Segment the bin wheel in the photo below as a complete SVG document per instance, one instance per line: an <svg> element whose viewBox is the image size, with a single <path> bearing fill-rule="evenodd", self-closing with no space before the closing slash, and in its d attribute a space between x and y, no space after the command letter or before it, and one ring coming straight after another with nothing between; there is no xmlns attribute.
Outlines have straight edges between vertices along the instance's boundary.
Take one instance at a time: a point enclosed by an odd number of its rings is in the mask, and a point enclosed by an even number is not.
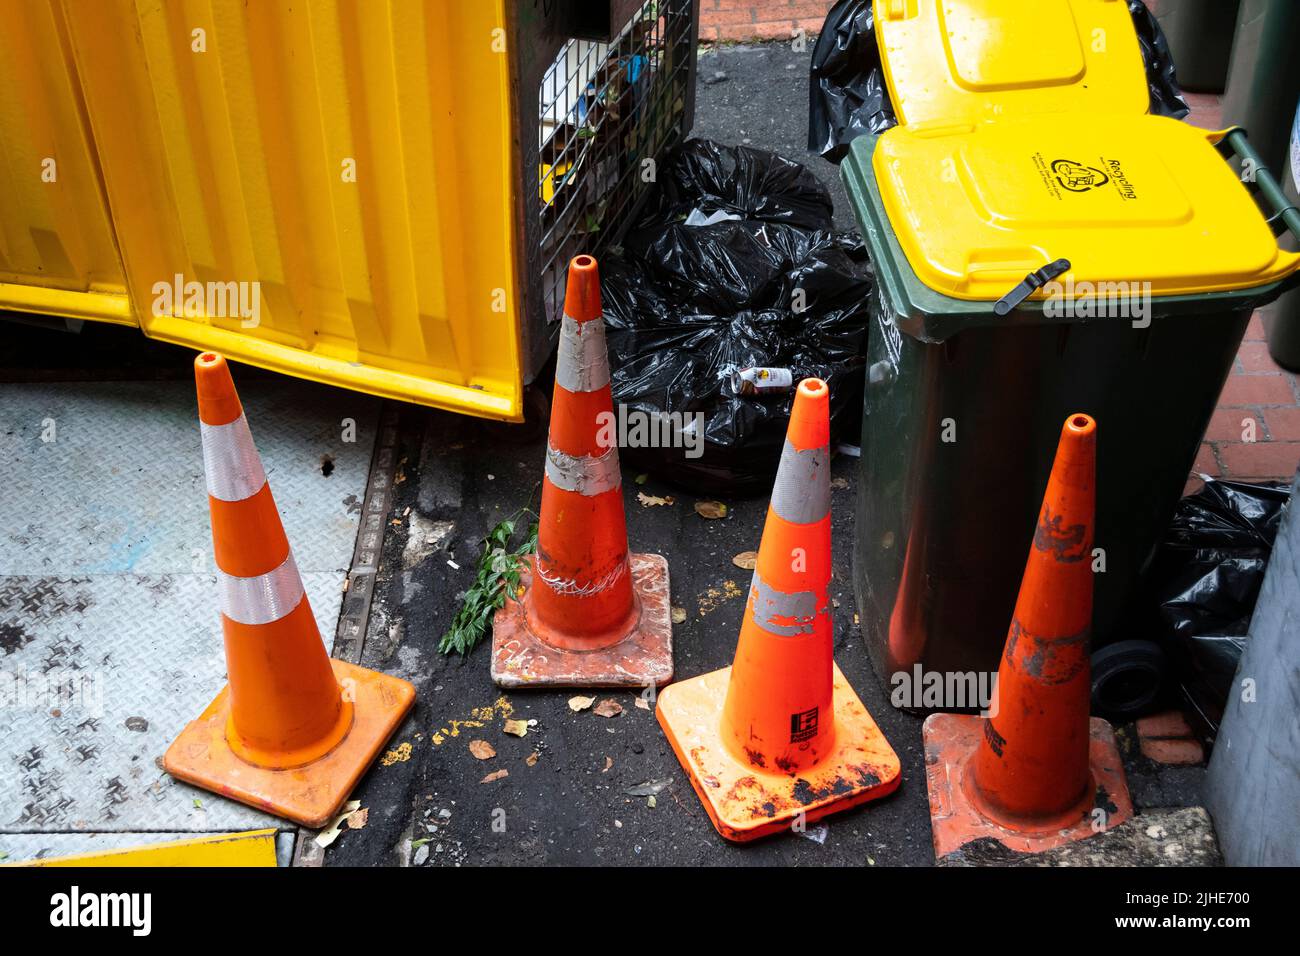
<svg viewBox="0 0 1300 956"><path fill-rule="evenodd" d="M1144 715L1160 696L1168 668L1167 658L1159 645L1151 641L1132 639L1109 644L1095 651L1091 656L1091 702L1093 713L1112 719L1128 720Z"/></svg>

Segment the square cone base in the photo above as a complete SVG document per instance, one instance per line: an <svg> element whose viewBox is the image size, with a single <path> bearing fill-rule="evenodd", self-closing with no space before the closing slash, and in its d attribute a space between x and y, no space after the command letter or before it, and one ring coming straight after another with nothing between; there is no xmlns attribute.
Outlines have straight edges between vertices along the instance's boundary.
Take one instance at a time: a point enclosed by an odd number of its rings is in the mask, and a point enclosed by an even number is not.
<svg viewBox="0 0 1300 956"><path fill-rule="evenodd" d="M502 688L605 687L638 687L661 686L671 681L673 672L672 634L668 563L664 556L653 554L629 554L629 561L635 598L641 610L635 629L619 643L602 649L582 651L560 649L547 644L529 629L523 600L510 600L494 615L491 675L493 682ZM532 556L519 574L523 589L531 587L533 560Z"/></svg>
<svg viewBox="0 0 1300 956"><path fill-rule="evenodd" d="M936 858L942 857L979 838L992 838L1014 851L1040 852L1094 835L1094 807L1104 810L1107 830L1132 817L1132 803L1112 727L1103 719L1091 717L1089 759L1095 799L1072 819L1064 818L1044 824L1041 830L1009 828L985 816L970 799L966 777L971 760L983 738L985 719L979 716L938 713L926 718L923 733L932 830Z"/></svg>
<svg viewBox="0 0 1300 956"><path fill-rule="evenodd" d="M307 765L287 770L275 770L255 766L237 756L227 742L226 732L229 715L229 686L223 689L205 711L183 730L164 755L164 769L178 779L314 829L322 828L337 812L412 707L416 691L409 682L331 658L334 674L342 686L351 690L354 717L350 731L332 751Z"/></svg>
<svg viewBox="0 0 1300 956"><path fill-rule="evenodd" d="M731 673L730 667L671 685L658 695L656 716L719 834L734 842L745 842L786 830L802 813L808 823L892 793L900 783L900 760L837 666L833 667L833 698L836 748L818 765L795 775L761 770L732 756L720 737L721 719Z"/></svg>

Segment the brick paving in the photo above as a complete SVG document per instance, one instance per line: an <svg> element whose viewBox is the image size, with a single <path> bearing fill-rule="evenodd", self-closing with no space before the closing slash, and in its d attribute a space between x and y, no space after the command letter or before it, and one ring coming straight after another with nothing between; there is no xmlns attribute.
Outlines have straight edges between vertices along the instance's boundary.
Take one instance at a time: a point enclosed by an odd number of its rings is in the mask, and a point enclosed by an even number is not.
<svg viewBox="0 0 1300 956"><path fill-rule="evenodd" d="M1279 369L1269 358L1262 325L1257 317L1252 320L1194 465L1194 472L1243 480L1291 479L1300 460L1300 390L1295 377ZM701 0L700 38L705 41L788 40L802 32L808 36L817 34L833 2L829 0ZM1190 93L1185 95L1193 111L1187 120L1206 129L1222 128L1222 105L1220 95ZM1192 479L1188 487L1193 490L1200 482Z"/></svg>

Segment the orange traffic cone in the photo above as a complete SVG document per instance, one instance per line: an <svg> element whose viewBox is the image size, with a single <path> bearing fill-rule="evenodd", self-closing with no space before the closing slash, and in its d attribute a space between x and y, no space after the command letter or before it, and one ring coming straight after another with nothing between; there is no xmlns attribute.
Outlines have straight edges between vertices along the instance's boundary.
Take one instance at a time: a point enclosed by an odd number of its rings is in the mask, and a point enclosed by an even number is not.
<svg viewBox="0 0 1300 956"><path fill-rule="evenodd" d="M768 512L733 665L665 688L658 697L656 715L719 834L732 841L748 841L891 793L899 785L900 761L834 662L828 588L831 572L829 444L829 388L819 379L806 379L799 384Z"/></svg>
<svg viewBox="0 0 1300 956"><path fill-rule="evenodd" d="M207 709L184 729L165 754L164 768L177 778L310 827L321 827L333 816L414 703L415 690L409 682L328 658L226 363L221 355L203 352L194 362L214 547L222 595L221 608L229 682Z"/></svg>
<svg viewBox="0 0 1300 956"><path fill-rule="evenodd" d="M501 687L599 687L663 685L672 678L671 616L667 559L657 554L629 554L616 442L601 437L612 433L613 412L597 264L592 256L580 255L570 261L556 370L556 379L542 492L537 551L521 572L522 598L508 601L494 617L491 677Z"/></svg>
<svg viewBox="0 0 1300 956"><path fill-rule="evenodd" d="M1074 414L1065 422L999 669L994 702L987 717L934 713L923 726L935 856L943 856L975 838L992 837L1012 849L1028 852L1043 851L1125 821L1133 811L1112 728L1105 720L1089 718L1090 680L1088 657L1093 587L1092 573L1096 424L1088 415Z"/></svg>

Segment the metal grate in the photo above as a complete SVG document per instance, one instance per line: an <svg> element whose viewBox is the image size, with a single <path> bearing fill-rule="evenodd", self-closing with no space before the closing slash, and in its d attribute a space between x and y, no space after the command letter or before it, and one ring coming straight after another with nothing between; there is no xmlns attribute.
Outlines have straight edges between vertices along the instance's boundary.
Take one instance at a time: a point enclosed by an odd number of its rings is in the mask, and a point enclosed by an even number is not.
<svg viewBox="0 0 1300 956"><path fill-rule="evenodd" d="M540 83L536 210L538 217L542 304L547 322L557 322L562 314L567 263L577 253L599 254L618 242L653 181L646 160L656 161L683 137L689 116L694 0L650 0L640 7L611 43L572 39L565 42Z"/></svg>

